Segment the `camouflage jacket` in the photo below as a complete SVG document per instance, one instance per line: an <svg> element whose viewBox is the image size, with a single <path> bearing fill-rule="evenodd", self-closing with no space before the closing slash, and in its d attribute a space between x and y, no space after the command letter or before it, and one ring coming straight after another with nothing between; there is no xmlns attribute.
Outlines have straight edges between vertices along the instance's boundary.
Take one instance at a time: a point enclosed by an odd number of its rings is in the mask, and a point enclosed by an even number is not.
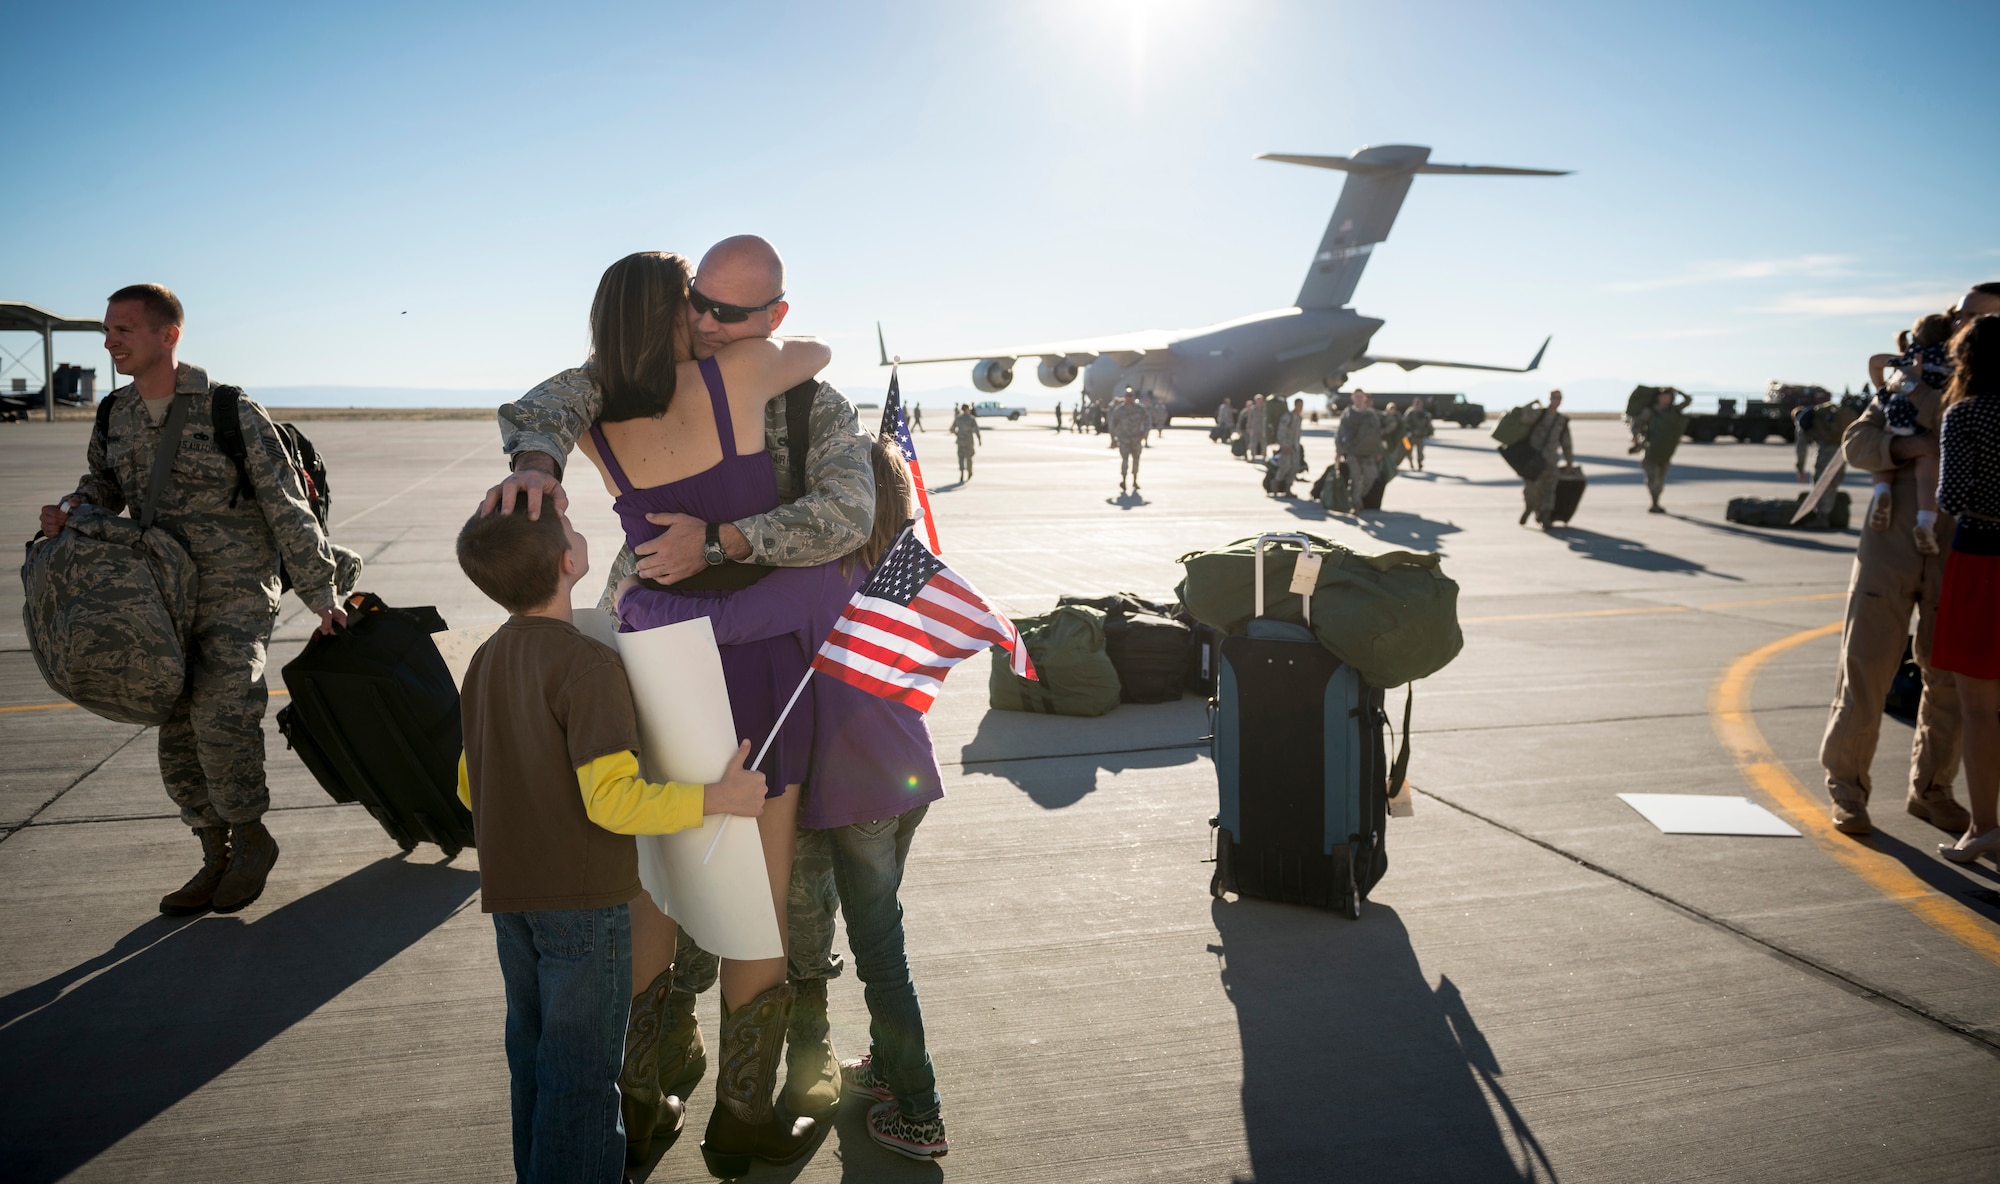
<svg viewBox="0 0 2000 1184"><path fill-rule="evenodd" d="M811 566L841 558L865 542L873 528L875 486L871 437L860 429L854 406L830 384L821 383L812 404L806 474L809 490L791 489L790 450L783 398L774 398L767 407L765 441L775 469L780 496L788 503L764 514L734 522L750 544L749 562L788 567ZM511 458L523 452L541 452L555 458L560 473L566 456L601 412L602 397L588 368L574 368L558 374L497 411L504 451Z"/></svg>
<svg viewBox="0 0 2000 1184"><path fill-rule="evenodd" d="M1431 413L1420 407L1414 407L1403 413L1404 430L1409 439L1413 441L1428 438L1434 434L1433 421Z"/></svg>
<svg viewBox="0 0 2000 1184"><path fill-rule="evenodd" d="M1127 406L1122 399L1112 405L1109 412L1108 431L1118 443L1127 444L1142 442L1151 427L1151 421L1146 406L1136 403Z"/></svg>
<svg viewBox="0 0 2000 1184"><path fill-rule="evenodd" d="M195 561L203 603L260 591L275 610L280 596L280 558L290 571L299 598L317 613L335 605L333 554L266 411L247 396L239 401L246 466L256 497L239 497L236 464L220 450L212 418L211 382L202 368L183 363L177 370L177 395L192 397L155 523L182 542ZM104 434L93 433L88 452L88 470L71 497L113 514L128 510L137 518L160 434L137 391L129 387L117 392Z"/></svg>
<svg viewBox="0 0 2000 1184"><path fill-rule="evenodd" d="M1350 407L1343 415L1336 431L1337 451L1344 456L1365 460L1379 457L1384 452L1384 425L1380 413L1371 408Z"/></svg>
<svg viewBox="0 0 2000 1184"><path fill-rule="evenodd" d="M976 416L968 412L959 412L954 418L951 429L960 448L973 448L982 436L982 429Z"/></svg>

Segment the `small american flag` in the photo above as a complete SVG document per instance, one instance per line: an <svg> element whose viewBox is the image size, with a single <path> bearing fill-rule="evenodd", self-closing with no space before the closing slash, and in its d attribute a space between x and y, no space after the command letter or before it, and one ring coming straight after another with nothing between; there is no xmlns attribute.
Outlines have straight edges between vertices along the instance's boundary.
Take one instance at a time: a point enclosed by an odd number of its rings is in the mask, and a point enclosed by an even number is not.
<svg viewBox="0 0 2000 1184"><path fill-rule="evenodd" d="M911 475L915 500L916 517L923 524L932 554L941 554L930 503L901 399L896 366L892 370L879 433L893 437L897 442Z"/></svg>
<svg viewBox="0 0 2000 1184"><path fill-rule="evenodd" d="M878 696L927 712L945 675L959 662L997 644L1007 649L1014 674L1031 679L1037 678L1027 650L1013 624L924 546L907 525L880 561L866 584L853 596L813 660L812 668Z"/></svg>

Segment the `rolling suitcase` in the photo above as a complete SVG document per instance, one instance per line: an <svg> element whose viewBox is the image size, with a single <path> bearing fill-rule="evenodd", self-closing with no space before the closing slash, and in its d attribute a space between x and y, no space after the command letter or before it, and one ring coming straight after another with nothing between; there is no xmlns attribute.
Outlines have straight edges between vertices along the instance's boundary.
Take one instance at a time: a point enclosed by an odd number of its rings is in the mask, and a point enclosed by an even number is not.
<svg viewBox="0 0 2000 1184"><path fill-rule="evenodd" d="M1212 751L1220 788L1211 892L1314 905L1359 918L1363 900L1387 868L1383 841L1389 778L1382 693L1322 646L1310 629L1310 600L1305 625L1254 616L1243 634L1224 638L1213 710ZM1257 541L1255 585L1257 612L1264 608L1263 551L1272 540L1295 541L1309 553L1313 542L1302 535L1263 535Z"/></svg>
<svg viewBox="0 0 2000 1184"><path fill-rule="evenodd" d="M435 608L393 609L371 593L349 597L349 626L330 636L316 634L283 672L292 702L277 714L278 725L290 746L335 802L360 802L406 853L422 840L438 844L449 858L474 843L471 815L457 798L457 769L462 747L459 695L448 668L430 636L447 628Z"/></svg>
<svg viewBox="0 0 2000 1184"><path fill-rule="evenodd" d="M1567 523L1573 518L1587 486L1587 479L1579 466L1572 465L1559 468L1555 490L1554 508L1550 519L1551 523Z"/></svg>

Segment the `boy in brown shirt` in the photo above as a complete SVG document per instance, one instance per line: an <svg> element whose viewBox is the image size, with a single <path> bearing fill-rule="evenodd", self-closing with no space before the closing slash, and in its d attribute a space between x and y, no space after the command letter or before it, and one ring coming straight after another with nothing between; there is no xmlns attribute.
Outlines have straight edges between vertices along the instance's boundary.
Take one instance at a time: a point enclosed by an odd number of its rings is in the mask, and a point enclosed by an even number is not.
<svg viewBox="0 0 2000 1184"><path fill-rule="evenodd" d="M461 692L464 744L458 792L473 814L480 859L482 909L493 916L507 1003L505 1043L510 1072L514 1163L518 1181L619 1182L624 1174L626 1139L618 1082L623 1060L632 971L628 903L641 892L632 835L666 833L700 825L705 813L761 814L766 789L763 774L745 769L748 741L721 780L708 786L646 782L638 776L636 715L617 652L583 635L572 623L570 591L588 569L586 544L563 515L475 514L457 537L457 555L469 579L514 615L473 655ZM664 1122L677 1133L681 1116L673 1111Z"/></svg>

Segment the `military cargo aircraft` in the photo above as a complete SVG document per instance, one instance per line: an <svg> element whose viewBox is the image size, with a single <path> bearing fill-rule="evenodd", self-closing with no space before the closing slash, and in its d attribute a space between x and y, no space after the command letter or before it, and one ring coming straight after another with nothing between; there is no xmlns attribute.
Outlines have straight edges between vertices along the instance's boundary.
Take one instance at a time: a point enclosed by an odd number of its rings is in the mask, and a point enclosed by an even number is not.
<svg viewBox="0 0 2000 1184"><path fill-rule="evenodd" d="M1051 388L1068 387L1081 373L1086 402L1102 406L1128 389L1158 399L1169 416L1211 416L1223 399L1241 400L1257 393L1275 396L1338 391L1353 370L1380 363L1411 370L1426 365L1522 374L1537 369L1549 343L1547 339L1525 368L1370 354L1367 345L1384 323L1347 306L1375 245L1385 240L1415 175L1561 176L1569 171L1430 163L1428 146L1386 145L1364 148L1350 156L1263 154L1257 158L1341 171L1348 176L1294 305L1192 330L1154 331L964 355L893 359L904 365L971 361L974 387L990 395L1011 384L1016 363L1036 357L1038 381ZM882 366L892 362L878 326Z"/></svg>

